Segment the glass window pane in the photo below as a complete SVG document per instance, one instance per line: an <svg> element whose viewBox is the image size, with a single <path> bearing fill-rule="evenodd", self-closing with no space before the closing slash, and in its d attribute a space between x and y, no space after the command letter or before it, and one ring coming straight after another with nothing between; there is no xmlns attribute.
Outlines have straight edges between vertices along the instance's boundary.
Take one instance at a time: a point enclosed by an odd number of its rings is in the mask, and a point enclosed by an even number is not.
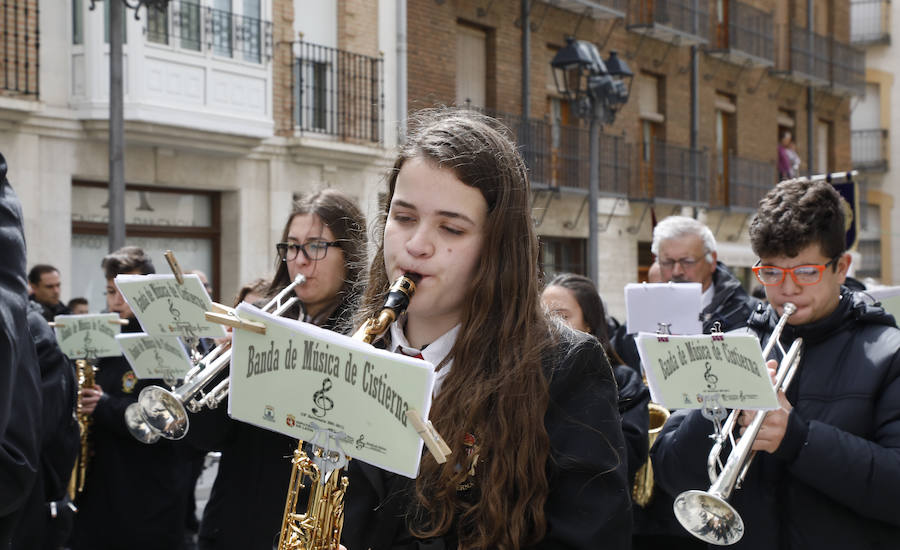
<svg viewBox="0 0 900 550"><path fill-rule="evenodd" d="M212 223L212 199L207 195L169 192L125 190L125 218L126 224L191 227L210 227ZM91 187L80 185L74 185L72 193L72 221L108 223L109 214L107 205L108 191L105 187Z"/></svg>
<svg viewBox="0 0 900 550"><path fill-rule="evenodd" d="M64 302L73 297L81 296L88 299L90 313L98 313L106 308L104 293L106 282L101 266L102 258L107 254L108 246L107 235L72 234L72 271L71 282L65 282L63 289ZM167 250L173 251L181 267L185 271L198 269L207 274L211 285L215 285L212 267L212 243L211 239L191 238L126 237L126 245L139 246L149 254L158 273L165 274L171 273L163 254Z"/></svg>
<svg viewBox="0 0 900 550"><path fill-rule="evenodd" d="M168 19L168 7L161 10L150 8L147 9L147 38L149 42L164 44L169 44Z"/></svg>
<svg viewBox="0 0 900 550"><path fill-rule="evenodd" d="M83 5L82 0L72 0L73 44L78 45L83 44Z"/></svg>

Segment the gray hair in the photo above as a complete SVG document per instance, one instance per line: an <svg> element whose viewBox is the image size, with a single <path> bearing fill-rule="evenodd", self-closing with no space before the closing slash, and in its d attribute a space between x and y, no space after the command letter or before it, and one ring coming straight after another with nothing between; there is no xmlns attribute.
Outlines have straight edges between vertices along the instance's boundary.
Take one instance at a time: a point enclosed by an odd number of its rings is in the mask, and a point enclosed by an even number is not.
<svg viewBox="0 0 900 550"><path fill-rule="evenodd" d="M694 235L701 239L705 248L704 252L708 254L716 251L716 241L710 229L702 223L692 218L683 216L669 216L658 223L653 230L653 237L651 247L651 251L654 256L658 256L659 252L659 246L662 241L685 236Z"/></svg>

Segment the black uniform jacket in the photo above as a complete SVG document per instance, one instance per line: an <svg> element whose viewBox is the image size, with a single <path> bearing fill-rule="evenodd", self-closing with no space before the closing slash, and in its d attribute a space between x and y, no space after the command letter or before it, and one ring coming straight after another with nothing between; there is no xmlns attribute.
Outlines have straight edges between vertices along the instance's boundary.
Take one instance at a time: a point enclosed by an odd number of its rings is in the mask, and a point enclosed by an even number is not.
<svg viewBox="0 0 900 550"><path fill-rule="evenodd" d="M72 313L66 305L59 302L54 305L50 306L38 302L32 294L29 299L32 304L37 304L41 315L48 322L52 322L57 315L67 315Z"/></svg>
<svg viewBox="0 0 900 550"><path fill-rule="evenodd" d="M33 343L26 320L27 296L25 277L26 259L21 207L19 201L6 178L6 161L0 154L0 549L8 543L18 512L31 491L39 466L41 419L40 373Z"/></svg>
<svg viewBox="0 0 900 550"><path fill-rule="evenodd" d="M798 371L786 394L793 407L783 441L774 454L758 452L741 489L734 490L731 500L746 525L742 540L731 548L807 550L900 548L900 506L896 505L900 489L900 331L895 326L893 317L880 308L866 303L863 295L844 289L837 309L824 319L798 327L787 326L781 338L785 350L796 337L804 338L804 353ZM712 424L696 410L675 412L650 452L658 481L674 494L689 489L706 490L710 485L706 470L706 458L711 445ZM770 307L753 316L748 327L767 340L778 320Z"/></svg>
<svg viewBox="0 0 900 550"><path fill-rule="evenodd" d="M649 449L648 431L649 427L649 415L648 406L650 402L650 392L639 374L633 369L625 365L616 365L613 369L618 388L618 409L621 416L623 433L627 452L627 469L629 483L633 483L634 477L638 469L647 461Z"/></svg>
<svg viewBox="0 0 900 550"><path fill-rule="evenodd" d="M52 525L48 503L64 499L80 444L80 431L73 414L77 397L77 385L72 364L58 346L55 335L44 318L39 303L30 302L28 314L28 324L33 337L40 367L43 408L42 417L40 470L13 539L13 549L32 549L49 548L61 527Z"/></svg>
<svg viewBox="0 0 900 550"><path fill-rule="evenodd" d="M200 533L202 547L220 550L269 550L278 540L291 473L291 457L298 444L297 439L229 418L224 403L216 409L191 415L191 426L188 435L191 444L206 450L221 450L221 457L215 482L201 522ZM329 330L343 326L351 313L345 302L321 326ZM304 496L297 501L306 502Z"/></svg>
<svg viewBox="0 0 900 550"><path fill-rule="evenodd" d="M124 417L125 409L136 400L141 390L148 385L165 385L161 380L137 379L124 356L101 358L97 363L96 382L103 388L103 395L93 414L90 429L91 450L84 492L75 500L79 510L76 519L72 550L127 549L180 549L184 542L185 506L190 469L184 449L184 442L160 438L156 443L146 444L135 439L127 429ZM122 332L138 332L142 328L134 318Z"/></svg>
<svg viewBox="0 0 900 550"><path fill-rule="evenodd" d="M551 450L547 468L550 491L545 506L547 536L533 548L599 549L630 548L631 531L630 488L627 478L624 439L617 409L617 389L611 368L599 343L590 336L574 336L578 343L560 345L573 347L561 351L566 355L559 361L545 361L550 393L550 402L544 421L550 437ZM422 549L449 550L457 548L457 534L453 531L437 539L417 540L409 533L408 522L414 500L414 480L390 473L357 461L350 463L350 482L345 504L345 520L342 542L350 550ZM475 483L490 483L490 480L477 479Z"/></svg>

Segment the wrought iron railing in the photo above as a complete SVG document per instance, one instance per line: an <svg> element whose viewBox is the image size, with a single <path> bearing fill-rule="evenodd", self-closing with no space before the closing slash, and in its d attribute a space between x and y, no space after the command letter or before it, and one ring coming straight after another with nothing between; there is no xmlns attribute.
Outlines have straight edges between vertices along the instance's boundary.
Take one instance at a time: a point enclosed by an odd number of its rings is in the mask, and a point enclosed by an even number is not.
<svg viewBox="0 0 900 550"><path fill-rule="evenodd" d="M886 171L888 166L888 149L887 130L881 129L872 129L868 130L851 130L851 147L852 163L855 168L872 171Z"/></svg>
<svg viewBox="0 0 900 550"><path fill-rule="evenodd" d="M300 41L295 51L299 52L294 62L294 87L293 92L294 120L299 132L334 136L347 140L381 143L383 139L384 110L383 61L381 57L372 57L312 43Z"/></svg>
<svg viewBox="0 0 900 550"><path fill-rule="evenodd" d="M865 52L859 48L831 39L831 82L833 87L841 88L852 92L861 95L865 92Z"/></svg>
<svg viewBox="0 0 900 550"><path fill-rule="evenodd" d="M590 172L589 131L586 127L556 124L545 119L527 118L493 110L469 107L495 118L509 129L525 161L533 185L552 188L562 188L587 192ZM600 133L600 141L598 190L601 195L624 197L631 195L631 158L632 146L626 143L622 136Z"/></svg>
<svg viewBox="0 0 900 550"><path fill-rule="evenodd" d="M774 63L774 29L772 13L763 11L741 2L733 2L729 4L728 23L728 37L719 37L718 48L724 49L728 48L744 52L760 59L769 61Z"/></svg>
<svg viewBox="0 0 900 550"><path fill-rule="evenodd" d="M639 161L640 198L664 202L674 202L684 204L709 205L710 201L709 155L707 151L670 144L661 140L654 140L642 146L642 155Z"/></svg>
<svg viewBox="0 0 900 550"><path fill-rule="evenodd" d="M811 78L824 83L830 82L830 44L831 40L827 37L791 24L790 31L790 71Z"/></svg>
<svg viewBox="0 0 900 550"><path fill-rule="evenodd" d="M629 0L629 26L637 26L658 25L667 27L683 34L700 38L705 41L710 40L710 23L709 4L708 0Z"/></svg>
<svg viewBox="0 0 900 550"><path fill-rule="evenodd" d="M864 45L890 42L890 0L851 0L850 8L851 20L851 43L858 45Z"/></svg>
<svg viewBox="0 0 900 550"><path fill-rule="evenodd" d="M0 92L5 92L4 95L18 94L38 96L39 92L39 49L40 45L38 0L4 0L0 9Z"/></svg>
<svg viewBox="0 0 900 550"><path fill-rule="evenodd" d="M739 157L733 153L729 153L729 159L727 178L727 205L731 210L749 212L756 211L760 201L771 188L777 183L776 168L773 163Z"/></svg>
<svg viewBox="0 0 900 550"><path fill-rule="evenodd" d="M147 37L150 42L172 45L186 50L199 51L207 50L218 56L233 58L255 63L261 63L271 58L272 40L272 25L269 21L203 6L193 2L172 0L164 10L148 9L147 26Z"/></svg>

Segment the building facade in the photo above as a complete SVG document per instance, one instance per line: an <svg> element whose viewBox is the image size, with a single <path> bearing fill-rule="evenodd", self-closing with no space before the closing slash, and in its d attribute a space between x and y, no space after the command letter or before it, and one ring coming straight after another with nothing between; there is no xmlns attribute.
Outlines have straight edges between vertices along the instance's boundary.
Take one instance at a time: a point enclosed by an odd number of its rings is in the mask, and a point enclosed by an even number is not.
<svg viewBox="0 0 900 550"><path fill-rule="evenodd" d="M604 55L613 50L631 66L630 100L602 130L598 214L601 293L615 316L624 318L623 285L643 279L649 266L652 221L676 213L696 216L711 227L719 243L719 257L748 283L753 262L746 229L759 198L777 181L777 143L785 131L792 132L804 175L851 168L850 117L872 73L862 68L862 51L850 45L851 0L171 0L166 12L126 12L124 49L127 241L149 248L162 264L161 250L173 248L183 267L207 270L221 299L227 302L239 284L273 272L274 249L294 196L325 186L339 187L356 197L371 218L408 112L435 105L466 105L498 116L514 133L531 172L535 223L541 238L543 271L586 271L589 155L587 126L557 91L549 63L569 35L596 43ZM63 10L38 5L38 0L12 0L5 17L0 70L0 147L10 163L10 178L23 201L30 263L53 263L63 271L64 297L88 294L94 311L102 304L99 258L105 253L109 60L108 1L71 0ZM891 192L869 183L867 204L878 204L881 223L890 218ZM882 275L888 282L893 262L882 237Z"/></svg>
<svg viewBox="0 0 900 550"><path fill-rule="evenodd" d="M644 279L649 265L652 221L675 213L695 216L709 225L719 242L719 256L750 288L750 267L756 260L748 244L747 225L759 199L777 180L778 141L786 130L793 134L803 174L851 169L849 109L863 88L862 51L850 46L849 1L701 0L555 0L544 2L513 0L409 0L409 107L467 103L501 117L516 135L531 171L534 188L534 217L542 243L544 272L573 271L584 273L588 232L587 184L589 165L588 130L558 93L549 63L569 35L596 43L604 57L611 51L626 60L635 75L630 87L630 100L603 132L600 156L599 287L613 315L624 318L623 285Z"/></svg>
<svg viewBox="0 0 900 550"><path fill-rule="evenodd" d="M862 278L870 277L884 284L897 284L897 277L900 273L900 240L892 238L897 231L892 214L900 189L891 177L893 168L890 160L900 153L900 143L891 139L892 128L900 128L900 113L892 112L891 105L896 100L900 100L900 91L894 85L897 52L890 38L900 30L892 14L890 2L871 0L851 0L852 43L866 51L865 94L855 105L851 117L851 136L853 165L860 172L862 181L859 250L861 255L858 276Z"/></svg>
<svg viewBox="0 0 900 550"><path fill-rule="evenodd" d="M172 0L164 12L125 10L123 59L127 244L137 244L150 251L160 273L168 271L161 252L171 248L184 269L204 269L222 301L230 302L240 284L274 273L275 249L295 196L324 187L341 187L365 205L374 204L377 186L390 163L396 135L386 120L397 120L397 103L386 104L386 97L396 97L396 83L383 77L397 63L380 52L397 53L395 8L375 2L346 2L311 0ZM93 312L104 306L100 260L106 253L109 93L109 1L73 0L60 4L27 0L12 0L3 11L0 80L0 149L9 161L9 177L23 203L29 264L51 263L63 273L63 297L88 296Z"/></svg>

